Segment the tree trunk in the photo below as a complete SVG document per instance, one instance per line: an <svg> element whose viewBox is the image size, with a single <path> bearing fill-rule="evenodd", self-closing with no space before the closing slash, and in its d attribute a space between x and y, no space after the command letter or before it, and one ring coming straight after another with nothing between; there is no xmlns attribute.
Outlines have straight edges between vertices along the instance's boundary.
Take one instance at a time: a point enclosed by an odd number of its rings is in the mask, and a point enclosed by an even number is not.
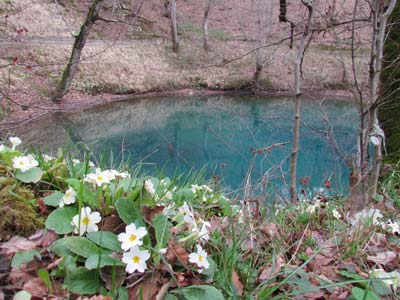
<svg viewBox="0 0 400 300"><path fill-rule="evenodd" d="M380 7L384 5L379 1L375 2L374 22L373 23L375 33L373 43L375 45L372 49L371 53L370 72L370 95L372 108L370 112L371 118L371 124L370 133L376 142L374 143L373 152L372 166L370 174L369 187L368 194L371 199L376 195L380 171L382 159L382 146L384 137L378 121L378 110L379 106L377 105L380 94L380 78L382 70L383 54L387 22L389 17L393 11L396 4L397 0L391 0L388 7Z"/></svg>
<svg viewBox="0 0 400 300"><path fill-rule="evenodd" d="M293 144L291 156L290 169L290 197L292 202L297 201L297 163L299 147L300 125L301 98L301 63L303 59L304 55L306 40L310 32L310 28L313 11L312 4L302 1L303 4L307 7L308 11L308 17L307 22L305 26L304 32L301 38L299 47L297 53L295 65L295 95L294 99L295 105L294 117L293 138Z"/></svg>
<svg viewBox="0 0 400 300"><path fill-rule="evenodd" d="M171 27L172 41L173 51L174 53L178 53L179 51L179 46L178 33L176 15L176 0L171 0L170 5L170 11Z"/></svg>
<svg viewBox="0 0 400 300"><path fill-rule="evenodd" d="M169 18L170 18L170 1L168 0L163 0L163 16Z"/></svg>
<svg viewBox="0 0 400 300"><path fill-rule="evenodd" d="M208 27L208 22L209 12L211 8L212 2L212 0L206 0L205 8L204 12L203 27L203 47L205 51L208 51L210 49L209 45L208 36L209 38Z"/></svg>
<svg viewBox="0 0 400 300"><path fill-rule="evenodd" d="M100 3L104 0L93 0L84 23L81 27L80 31L78 35L75 40L70 58L68 63L66 67L63 72L61 80L57 85L56 89L51 97L53 102L59 102L63 96L67 93L70 88L72 81L77 70L80 59L81 53L84 47L89 34L92 27L97 19L100 8Z"/></svg>

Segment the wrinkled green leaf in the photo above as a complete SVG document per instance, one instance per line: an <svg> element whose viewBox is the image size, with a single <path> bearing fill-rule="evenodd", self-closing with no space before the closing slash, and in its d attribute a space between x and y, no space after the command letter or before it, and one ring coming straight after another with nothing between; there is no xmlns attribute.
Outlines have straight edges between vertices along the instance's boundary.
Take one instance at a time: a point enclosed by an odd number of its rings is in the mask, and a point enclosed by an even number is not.
<svg viewBox="0 0 400 300"><path fill-rule="evenodd" d="M52 283L51 281L49 272L45 269L41 269L37 271L37 273L40 279L41 279L48 289L51 294L52 292Z"/></svg>
<svg viewBox="0 0 400 300"><path fill-rule="evenodd" d="M152 222L155 230L155 234L157 243L156 247L159 249L165 248L167 246L169 239L171 235L170 228L173 225L168 221L168 217L162 214L158 214L153 218Z"/></svg>
<svg viewBox="0 0 400 300"><path fill-rule="evenodd" d="M136 223L136 225L141 226L145 226L141 213L138 208L136 204L131 200L126 198L121 198L116 201L115 206L119 216L124 222L124 223L128 225L132 223Z"/></svg>
<svg viewBox="0 0 400 300"><path fill-rule="evenodd" d="M103 255L95 254L88 257L85 263L85 267L90 270L104 267L105 266L124 266L124 265L121 260L112 257L108 255Z"/></svg>
<svg viewBox="0 0 400 300"><path fill-rule="evenodd" d="M65 206L67 207L58 208L51 213L48 217L45 223L47 229L53 230L58 234L66 234L71 233L74 229L73 225L71 223L73 217L78 214L78 212L77 208L69 206Z"/></svg>
<svg viewBox="0 0 400 300"><path fill-rule="evenodd" d="M68 249L72 252L83 257L87 258L92 255L99 254L100 252L100 248L94 243L85 237L69 237L65 239L65 244Z"/></svg>
<svg viewBox="0 0 400 300"><path fill-rule="evenodd" d="M69 290L74 293L85 294L93 294L99 291L102 286L99 275L97 270L88 270L84 267L80 267L73 270L69 273L69 277L66 283Z"/></svg>
<svg viewBox="0 0 400 300"><path fill-rule="evenodd" d="M98 231L96 232L92 232L87 234L86 237L93 242L99 246L103 248L109 249L109 250L117 252L121 251L121 247L117 237L114 233L106 231Z"/></svg>
<svg viewBox="0 0 400 300"><path fill-rule="evenodd" d="M219 290L212 286L208 285L192 285L194 286L183 287L185 288L176 289L171 292L178 295L182 295L187 300L203 300L207 299L218 300L224 300L224 296L223 295Z"/></svg>
<svg viewBox="0 0 400 300"><path fill-rule="evenodd" d="M35 257L40 260L41 258L41 256L39 252L35 250L28 250L26 251L21 251L14 254L16 255L13 256L11 264L12 268L16 268L20 267L21 264L26 264L34 260L36 258Z"/></svg>
<svg viewBox="0 0 400 300"><path fill-rule="evenodd" d="M356 300L383 300L373 292L370 290L365 290L358 287L353 287L352 290L352 297Z"/></svg>
<svg viewBox="0 0 400 300"><path fill-rule="evenodd" d="M57 191L45 197L44 198L45 204L49 206L58 207L61 199L62 198L64 194L61 192Z"/></svg>
<svg viewBox="0 0 400 300"><path fill-rule="evenodd" d="M128 300L129 298L128 290L129 289L125 288L122 287L117 289L117 300Z"/></svg>
<svg viewBox="0 0 400 300"><path fill-rule="evenodd" d="M37 183L41 178L43 174L43 172L39 167L35 167L25 172L22 172L18 170L16 173L16 178L25 183Z"/></svg>

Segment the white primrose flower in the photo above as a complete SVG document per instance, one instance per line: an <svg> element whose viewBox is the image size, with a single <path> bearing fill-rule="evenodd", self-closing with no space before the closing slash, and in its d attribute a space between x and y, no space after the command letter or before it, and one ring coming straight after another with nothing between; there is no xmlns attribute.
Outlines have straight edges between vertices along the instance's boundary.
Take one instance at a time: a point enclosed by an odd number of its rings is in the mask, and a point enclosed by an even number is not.
<svg viewBox="0 0 400 300"><path fill-rule="evenodd" d="M150 179L146 179L148 180L145 180L144 185L145 190L151 195L154 196L156 193L156 191L152 182Z"/></svg>
<svg viewBox="0 0 400 300"><path fill-rule="evenodd" d="M391 232L393 234L397 233L400 234L400 222L392 222L392 220L389 220L387 223L382 225L382 228L386 230Z"/></svg>
<svg viewBox="0 0 400 300"><path fill-rule="evenodd" d="M146 259L147 261L150 257L150 253L146 250L140 250L139 247L135 246L136 247L131 248L129 252L126 252L123 254L122 261L123 262L127 264L126 268L126 272L131 273L135 272L136 270L141 273L143 273L147 268Z"/></svg>
<svg viewBox="0 0 400 300"><path fill-rule="evenodd" d="M379 218L383 218L383 214L382 216L380 209L365 209L360 212L356 213L352 219L350 221L352 225L353 226L354 226L360 223L363 224L367 223L368 220L372 220L372 225L375 226L381 224L378 220Z"/></svg>
<svg viewBox="0 0 400 300"><path fill-rule="evenodd" d="M191 190L193 194L197 194L196 193L201 191L201 187L199 185L195 184L193 185L191 185Z"/></svg>
<svg viewBox="0 0 400 300"><path fill-rule="evenodd" d="M337 209L333 209L332 211L333 217L339 220L342 216L341 215Z"/></svg>
<svg viewBox="0 0 400 300"><path fill-rule="evenodd" d="M189 262L197 265L199 268L198 272L201 273L204 269L208 269L209 267L209 263L207 259L207 253L200 245L196 245L197 249L197 252L192 252L194 253L189 254Z"/></svg>
<svg viewBox="0 0 400 300"><path fill-rule="evenodd" d="M173 194L169 191L167 191L164 196L167 200L172 200L173 196Z"/></svg>
<svg viewBox="0 0 400 300"><path fill-rule="evenodd" d="M200 239L200 240L204 241L208 241L209 239L209 228L211 228L211 227L210 223L202 220L201 219L202 225L200 230L199 227L197 225L192 228L192 232L195 233L197 233Z"/></svg>
<svg viewBox="0 0 400 300"><path fill-rule="evenodd" d="M38 161L30 154L29 154L25 156L21 156L15 157L13 159L13 167L14 169L18 169L23 173L33 168L38 166Z"/></svg>
<svg viewBox="0 0 400 300"><path fill-rule="evenodd" d="M81 212L81 213L73 217L71 224L75 227L74 232L79 234L81 236L86 232L91 233L89 232L94 232L98 231L98 227L99 226L95 225L101 221L101 217L99 212L91 212L91 208L89 207L82 207Z"/></svg>
<svg viewBox="0 0 400 300"><path fill-rule="evenodd" d="M49 162L50 161L55 160L55 157L45 154L43 154L42 157L45 162Z"/></svg>
<svg viewBox="0 0 400 300"><path fill-rule="evenodd" d="M2 145L4 144L0 145L0 152L2 152L6 149L4 145Z"/></svg>
<svg viewBox="0 0 400 300"><path fill-rule="evenodd" d="M202 189L207 192L210 193L214 192L213 191L213 189L206 185L202 185L201 188Z"/></svg>
<svg viewBox="0 0 400 300"><path fill-rule="evenodd" d="M72 159L73 166L74 165L81 163L80 162L80 160L78 159Z"/></svg>
<svg viewBox="0 0 400 300"><path fill-rule="evenodd" d="M133 222L132 224L126 226L126 231L127 232L118 234L118 240L122 243L121 248L125 251L129 250L131 248L142 245L144 241L140 240L147 234L147 230L143 227L136 228L136 226Z"/></svg>
<svg viewBox="0 0 400 300"><path fill-rule="evenodd" d="M12 150L13 150L19 145L22 143L21 139L18 137L11 137L10 136L9 141L12 145Z"/></svg>
<svg viewBox="0 0 400 300"><path fill-rule="evenodd" d="M179 208L178 209L179 213L183 215L183 218L185 222L191 225L196 225L195 218L194 219L194 214L192 211L191 207L185 202L184 202L183 206Z"/></svg>
<svg viewBox="0 0 400 300"><path fill-rule="evenodd" d="M127 172L120 172L116 170L110 170L110 171L115 177L119 177L123 179L126 178L128 178L129 177L130 179L130 174Z"/></svg>
<svg viewBox="0 0 400 300"><path fill-rule="evenodd" d="M59 205L59 207L64 207L64 205L68 205L74 203L75 203L77 194L76 194L75 190L71 187L69 187L66 191L62 198L61 199Z"/></svg>
<svg viewBox="0 0 400 300"><path fill-rule="evenodd" d="M89 167L95 167L95 164L91 161L89 161L88 164Z"/></svg>
<svg viewBox="0 0 400 300"><path fill-rule="evenodd" d="M309 205L306 207L306 211L311 214L312 214L317 210L315 209L319 206L315 205Z"/></svg>
<svg viewBox="0 0 400 300"><path fill-rule="evenodd" d="M85 182L89 182L90 183L95 184L99 187L103 184L108 184L113 179L115 179L115 176L108 170L102 172L100 168L97 168L95 172L96 173L93 173L87 174L84 180Z"/></svg>

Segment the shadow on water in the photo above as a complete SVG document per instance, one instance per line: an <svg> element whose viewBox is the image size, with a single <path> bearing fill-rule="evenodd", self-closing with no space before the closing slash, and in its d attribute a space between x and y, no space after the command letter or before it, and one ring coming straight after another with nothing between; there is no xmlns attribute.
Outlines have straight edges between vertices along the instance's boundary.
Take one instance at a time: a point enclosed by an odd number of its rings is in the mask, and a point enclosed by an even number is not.
<svg viewBox="0 0 400 300"><path fill-rule="evenodd" d="M289 98L259 98L218 96L203 98L158 98L144 99L111 104L73 114L58 114L29 126L29 130L19 132L26 142L41 147L48 145L46 150L55 152L58 147L72 144L86 145L99 155L106 150L114 153L121 161L130 156L133 164L140 162L142 169L151 174L161 170L168 175L196 170L206 167L206 176L221 183L227 191L234 191L242 188L247 177L250 183L254 194L261 194L287 196L287 185L291 145L293 104ZM321 102L305 99L302 110L302 125L298 168L299 186L307 193L324 185L325 180L329 180L334 190L340 193L346 193L349 170L344 160L351 160L356 150L357 118L356 109L349 103L333 100ZM87 146L80 146L82 152Z"/></svg>

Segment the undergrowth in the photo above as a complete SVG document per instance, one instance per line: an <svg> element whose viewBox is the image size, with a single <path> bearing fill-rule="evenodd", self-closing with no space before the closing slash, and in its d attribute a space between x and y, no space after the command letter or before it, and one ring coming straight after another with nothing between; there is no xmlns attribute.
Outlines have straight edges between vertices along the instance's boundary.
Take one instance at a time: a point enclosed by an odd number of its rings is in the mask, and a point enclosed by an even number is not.
<svg viewBox="0 0 400 300"><path fill-rule="evenodd" d="M138 169L128 170L125 163L120 164L124 169L113 167L113 159L92 163L92 156L86 153L78 160L60 150L55 158L34 150L27 154L17 150L21 141L15 137L10 139L11 146L0 145L1 173L0 184L2 209L16 209L15 216L21 215L34 223L19 221L20 225L30 225L29 230L23 227L3 225L2 230L13 228L1 238L10 240L0 245L2 253L9 259L10 266L4 290L22 297L77 299L85 295L91 299L152 299L179 300L224 299L397 299L400 276L399 269L400 232L398 214L398 190L400 179L398 168L393 170L382 180L381 193L375 205L349 217L344 208L344 199L332 198L317 194L304 201L289 204L277 203L261 211L256 204L225 197L221 188L196 175L175 178L143 176ZM43 229L30 236L34 228L40 228L45 220ZM16 235L25 235L28 239Z"/></svg>

